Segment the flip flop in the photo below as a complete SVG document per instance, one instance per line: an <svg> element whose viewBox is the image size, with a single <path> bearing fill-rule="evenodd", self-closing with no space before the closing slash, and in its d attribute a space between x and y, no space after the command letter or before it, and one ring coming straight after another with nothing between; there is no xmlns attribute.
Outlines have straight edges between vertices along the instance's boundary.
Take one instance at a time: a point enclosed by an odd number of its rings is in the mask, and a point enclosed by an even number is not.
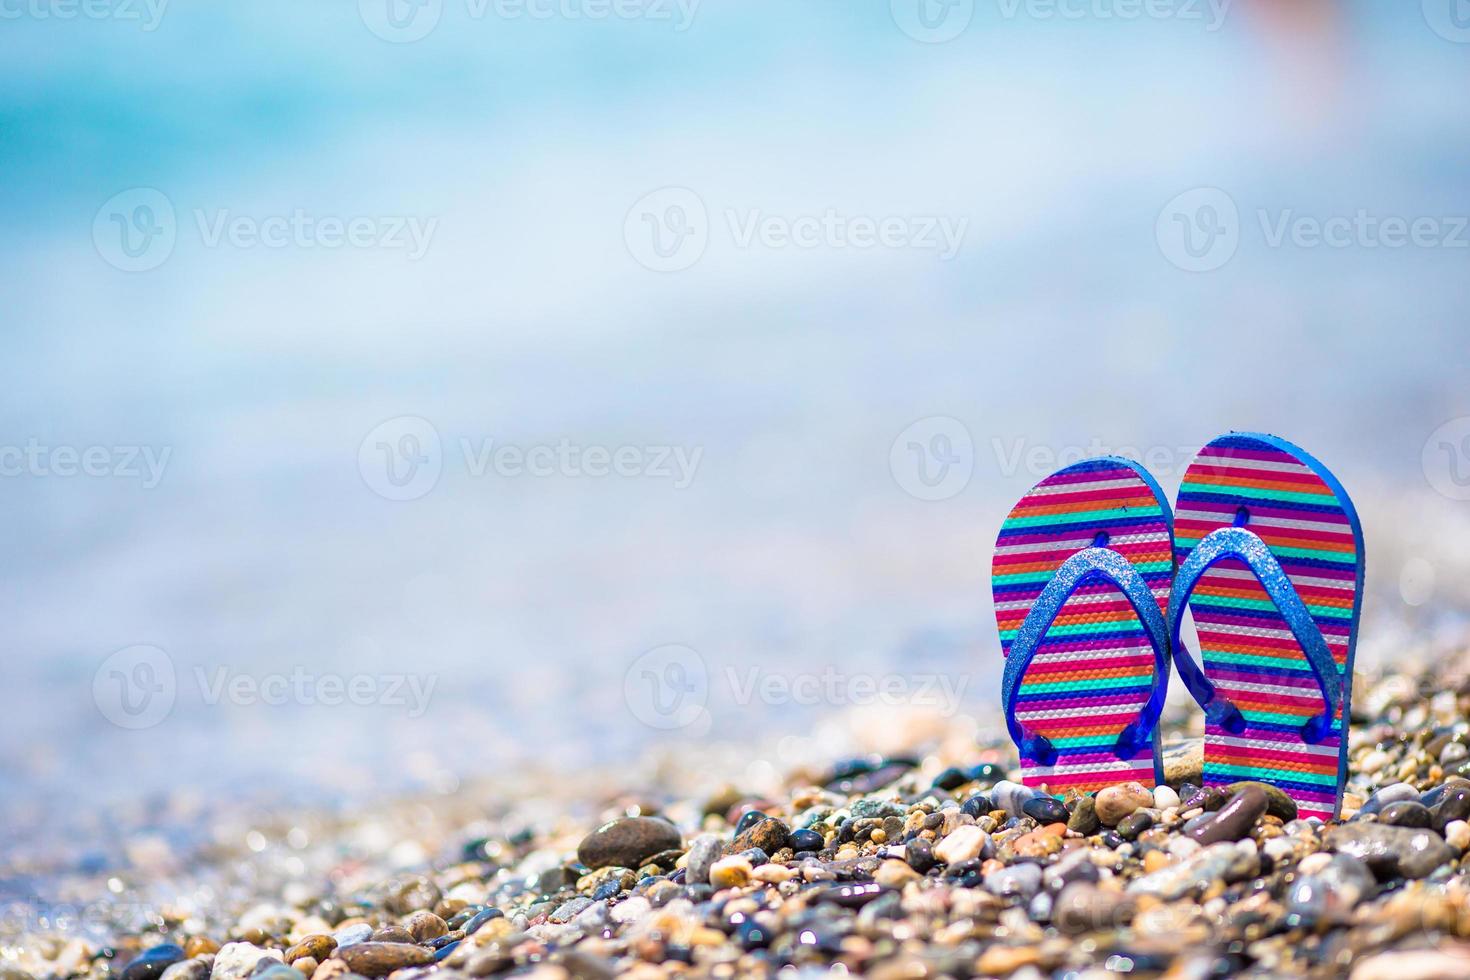
<svg viewBox="0 0 1470 980"><path fill-rule="evenodd" d="M1087 792L1132 779L1151 787L1161 779L1157 723L1164 701L1171 663L1164 616L1174 570L1170 508L1154 479L1125 458L1106 457L1078 462L1046 478L1021 498L1001 527L992 567L992 588L1005 664L1002 685L1002 705L1008 729L1020 752L1023 783L1059 796L1069 791Z"/></svg>
<svg viewBox="0 0 1470 980"><path fill-rule="evenodd" d="M1277 786L1296 801L1301 817L1335 818L1340 810L1347 758L1346 730L1364 569L1364 547L1359 521L1347 493L1324 465L1295 446L1268 434L1235 433L1216 439L1201 450L1184 475L1176 506L1175 551L1179 565L1168 613L1174 656L1182 681L1206 712L1203 781L1210 786L1251 779ZM1202 653L1202 670L1179 641L1185 604L1193 614Z"/></svg>

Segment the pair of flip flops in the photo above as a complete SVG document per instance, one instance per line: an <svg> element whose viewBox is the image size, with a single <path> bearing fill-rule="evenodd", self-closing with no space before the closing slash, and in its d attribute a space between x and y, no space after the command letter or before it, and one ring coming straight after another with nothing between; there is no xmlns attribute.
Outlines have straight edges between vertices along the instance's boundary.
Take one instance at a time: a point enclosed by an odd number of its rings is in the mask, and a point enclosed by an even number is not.
<svg viewBox="0 0 1470 980"><path fill-rule="evenodd" d="M1277 786L1296 801L1301 817L1336 818L1346 774L1347 722L1364 565L1362 533L1352 503L1336 478L1312 456L1272 435L1237 433L1218 438L1203 448L1185 472L1173 513L1155 480L1133 461L1112 457L1085 460L1049 476L1023 496L1001 527L991 579L1005 663L1001 696L1007 725L1020 751L1023 782L1060 796L1133 780L1151 786L1163 781L1158 727L1172 666L1205 713L1203 781L1206 786L1253 780ZM1187 607L1199 634L1200 662L1183 646L1180 632Z"/></svg>

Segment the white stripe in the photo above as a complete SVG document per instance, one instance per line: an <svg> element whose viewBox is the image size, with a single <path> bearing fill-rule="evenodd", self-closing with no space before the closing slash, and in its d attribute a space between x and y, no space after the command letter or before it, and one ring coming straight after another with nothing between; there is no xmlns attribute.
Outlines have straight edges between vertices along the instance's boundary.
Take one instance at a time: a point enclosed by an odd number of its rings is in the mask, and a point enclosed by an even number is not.
<svg viewBox="0 0 1470 980"><path fill-rule="evenodd" d="M1074 538L1054 539L1037 543L1027 543L998 546L995 550L996 555L1015 555L1067 550L1075 552L1091 547L1095 537L1092 533ZM1157 544L1170 542L1170 538L1166 531L1156 531L1110 537L1108 543L1111 548L1124 544Z"/></svg>
<svg viewBox="0 0 1470 980"><path fill-rule="evenodd" d="M1116 588L1111 591L1087 594L1075 594L1069 598L1063 608L1069 608L1074 604L1079 605L1098 604L1117 601L1122 594ZM1035 603L1035 599L1020 599L995 603L994 608L998 611L1008 611L1028 609ZM1167 583L1150 590L1156 599L1167 598L1170 589Z"/></svg>
<svg viewBox="0 0 1470 980"><path fill-rule="evenodd" d="M1251 682L1244 682L1218 680L1214 683L1218 690L1230 693L1253 693L1276 694L1298 697L1307 697L1320 696L1319 690L1315 686L1298 688L1285 685Z"/></svg>
<svg viewBox="0 0 1470 980"><path fill-rule="evenodd" d="M1283 518L1271 516L1251 514L1248 526L1263 526L1283 529L1319 531L1351 534L1351 525L1344 519L1340 522L1330 522ZM1228 518L1233 519L1233 514L1228 505L1221 505L1218 509L1210 510L1181 509L1175 514L1176 520L1191 520L1211 522Z"/></svg>
<svg viewBox="0 0 1470 980"><path fill-rule="evenodd" d="M1063 494L1077 492L1088 492L1096 490L1134 488L1144 492L1148 488L1135 476L1116 479L1074 483L1062 483L1036 486L1024 496L1029 497Z"/></svg>
<svg viewBox="0 0 1470 980"><path fill-rule="evenodd" d="M1040 721L1064 718L1074 718L1110 714L1124 714L1136 709L1131 704L1124 704L1105 705L1093 707L1073 707L1050 711L1034 711L1020 710L1016 712L1018 718L1038 720ZM1137 692L1136 703L1141 704L1147 699L1148 691L1144 689ZM1056 696L1067 696L1063 693Z"/></svg>
<svg viewBox="0 0 1470 980"><path fill-rule="evenodd" d="M1259 460L1221 455L1208 455L1201 453L1190 466L1192 470L1197 468L1219 474L1222 469L1239 469L1263 472L1292 473L1307 475L1315 475L1310 468L1301 463Z"/></svg>
<svg viewBox="0 0 1470 980"><path fill-rule="evenodd" d="M1259 627L1246 627L1231 625L1215 627L1207 617L1202 623L1197 620L1196 627L1200 633L1221 634L1225 638L1245 637L1296 641L1294 635L1288 630ZM1346 636L1324 632L1324 640L1331 646L1344 646L1347 640Z"/></svg>
<svg viewBox="0 0 1470 980"><path fill-rule="evenodd" d="M1078 651L1036 652L1032 664L1052 665L1074 661L1108 660L1136 656L1141 652L1152 653L1152 647L1145 636L1140 635L1136 646L1129 648L1120 648L1103 651L1087 650Z"/></svg>
<svg viewBox="0 0 1470 980"><path fill-rule="evenodd" d="M1211 743L1229 747L1248 748L1275 748L1279 750L1337 759L1340 750L1335 747L1292 742L1275 743L1264 740L1247 739L1230 736L1211 736Z"/></svg>
<svg viewBox="0 0 1470 980"><path fill-rule="evenodd" d="M1354 592L1356 583L1305 575L1288 575L1293 585L1319 587L1341 592ZM1233 569L1215 565L1202 575L1201 580L1207 582L1222 580L1258 582L1256 576L1248 569Z"/></svg>
<svg viewBox="0 0 1470 980"><path fill-rule="evenodd" d="M1046 775L1058 776L1096 772L1103 773L1128 772L1141 772L1146 770L1152 774L1152 761L1147 759L1133 760L1120 760L1113 762L1049 766L1028 768L1024 769L1026 776L1035 777Z"/></svg>

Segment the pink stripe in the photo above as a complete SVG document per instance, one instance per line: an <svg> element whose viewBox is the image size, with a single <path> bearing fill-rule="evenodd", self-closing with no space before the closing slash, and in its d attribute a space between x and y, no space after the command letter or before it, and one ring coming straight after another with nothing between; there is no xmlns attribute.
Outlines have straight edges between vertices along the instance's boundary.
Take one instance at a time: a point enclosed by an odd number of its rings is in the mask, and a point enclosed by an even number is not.
<svg viewBox="0 0 1470 980"><path fill-rule="evenodd" d="M1272 743L1278 745L1299 745L1303 744L1299 734L1253 729L1248 736L1249 740L1258 743ZM1206 725L1206 735L1212 737L1235 737L1216 725ZM1340 747L1340 735L1328 735L1318 745L1333 748Z"/></svg>
<svg viewBox="0 0 1470 980"><path fill-rule="evenodd" d="M1047 477L1038 484L1039 487L1050 487L1075 483L1084 483L1102 480L1113 480L1130 479L1142 488L1146 486L1135 471L1120 466L1111 468L1085 471L1060 472Z"/></svg>
<svg viewBox="0 0 1470 980"><path fill-rule="evenodd" d="M1140 704L1147 699L1148 689L1142 689L1132 694L1113 694L1095 697L1088 697L1081 692L1075 695L1042 700L1017 702L1017 713L1042 712L1077 706L1100 707L1112 705L1135 705ZM1024 683L1020 692L1025 696Z"/></svg>
<svg viewBox="0 0 1470 980"><path fill-rule="evenodd" d="M1023 772L1023 784L1030 786L1045 785L1055 787L1062 787L1085 783L1094 783L1110 781L1121 782L1136 780L1150 785L1153 781L1152 763L1125 768L1109 769L1093 773L1081 773L1062 775L1033 775Z"/></svg>

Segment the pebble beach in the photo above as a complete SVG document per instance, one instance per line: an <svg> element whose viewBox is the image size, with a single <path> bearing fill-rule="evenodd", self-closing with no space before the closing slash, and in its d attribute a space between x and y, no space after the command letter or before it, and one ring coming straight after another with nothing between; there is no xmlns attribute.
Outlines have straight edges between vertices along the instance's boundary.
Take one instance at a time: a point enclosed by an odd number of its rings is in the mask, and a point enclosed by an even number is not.
<svg viewBox="0 0 1470 980"><path fill-rule="evenodd" d="M615 777L545 781L535 788L475 788L350 815L234 810L210 815L216 831L186 855L145 834L129 840L123 861L49 870L9 859L0 980L247 980L342 980L530 976L538 978L812 976L836 973L900 980L931 977L1294 976L1405 980L1470 974L1470 647L1421 668L1357 676L1351 737L1351 774L1340 821L1299 819L1291 799L1261 783L1200 788L1200 750L1187 715L1173 717L1166 742L1166 786L1128 783L1060 800L1018 785L1010 745L940 740L899 752L795 766L759 793L742 784L737 765L716 789L683 794L676 775L645 774L620 791Z"/></svg>

